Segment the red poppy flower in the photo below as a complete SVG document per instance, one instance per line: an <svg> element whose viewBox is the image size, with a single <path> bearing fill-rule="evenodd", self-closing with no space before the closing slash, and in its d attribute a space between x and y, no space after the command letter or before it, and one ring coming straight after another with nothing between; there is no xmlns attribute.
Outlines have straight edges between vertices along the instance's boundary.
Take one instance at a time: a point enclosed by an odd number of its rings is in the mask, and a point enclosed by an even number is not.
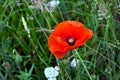
<svg viewBox="0 0 120 80"><path fill-rule="evenodd" d="M91 38L93 33L92 32L90 29L85 28L83 24L77 21L73 21L67 20L69 21L65 21L58 24L55 28L52 34L49 36L48 41L48 45L49 49L55 57L59 58L63 58L67 52L68 51L81 46L89 39Z"/></svg>

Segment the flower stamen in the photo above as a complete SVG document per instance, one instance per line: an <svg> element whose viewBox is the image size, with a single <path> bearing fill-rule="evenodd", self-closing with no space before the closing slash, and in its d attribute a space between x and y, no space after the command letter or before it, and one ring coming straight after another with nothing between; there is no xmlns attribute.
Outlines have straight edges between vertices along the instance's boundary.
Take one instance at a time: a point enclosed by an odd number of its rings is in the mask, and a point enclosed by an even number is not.
<svg viewBox="0 0 120 80"><path fill-rule="evenodd" d="M68 38L67 43L71 46L73 46L75 43L75 39L71 38Z"/></svg>

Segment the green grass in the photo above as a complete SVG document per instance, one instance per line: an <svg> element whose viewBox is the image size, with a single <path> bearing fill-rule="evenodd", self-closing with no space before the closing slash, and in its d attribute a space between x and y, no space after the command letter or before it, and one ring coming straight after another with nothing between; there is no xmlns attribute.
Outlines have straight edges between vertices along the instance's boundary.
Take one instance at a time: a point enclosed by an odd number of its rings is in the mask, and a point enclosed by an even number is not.
<svg viewBox="0 0 120 80"><path fill-rule="evenodd" d="M60 69L60 73L58 77L56 78L59 80L119 80L120 78L120 27L120 7L116 7L120 4L120 0L108 0L108 2L105 0L60 0L60 5L56 8L54 12L49 12L49 10L45 5L44 7L45 11L43 12L39 9L30 9L29 7L31 4L29 0L22 0L19 2L15 2L18 0L0 0L0 55L0 79L3 80L46 80L44 73L44 69L47 67L55 66L59 65ZM74 50L70 51L70 53L62 59L58 59L53 56L50 51L49 51L47 42L50 32L45 31L44 29L46 29L50 31L54 28L54 26L60 22L64 21L67 20L76 20L81 22L85 24L86 27L91 29L92 30L94 34L92 38L86 44L81 47ZM100 16L98 16L98 7L101 3L103 5L106 10L106 14L104 17ZM77 58L80 62L80 67L73 68L70 66L70 62L72 58ZM27 26L30 31L30 36L24 28L24 25L22 21L23 17L25 21ZM99 18L103 18L103 20L99 20ZM17 5L20 4L19 6Z"/></svg>

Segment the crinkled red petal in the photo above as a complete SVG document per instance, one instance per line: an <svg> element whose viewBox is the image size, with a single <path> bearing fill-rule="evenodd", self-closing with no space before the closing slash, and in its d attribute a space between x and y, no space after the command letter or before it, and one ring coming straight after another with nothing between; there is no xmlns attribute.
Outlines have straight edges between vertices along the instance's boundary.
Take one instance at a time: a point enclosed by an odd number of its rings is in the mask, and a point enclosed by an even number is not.
<svg viewBox="0 0 120 80"><path fill-rule="evenodd" d="M52 34L49 36L48 41L48 46L53 55L59 58L63 58L67 52L69 50L82 46L85 42L91 38L93 34L91 30L87 28L85 28L83 24L79 22L75 21L69 21L71 20L62 22L56 26ZM67 38L71 38L75 39L76 42L75 43L73 46L69 45L66 40Z"/></svg>

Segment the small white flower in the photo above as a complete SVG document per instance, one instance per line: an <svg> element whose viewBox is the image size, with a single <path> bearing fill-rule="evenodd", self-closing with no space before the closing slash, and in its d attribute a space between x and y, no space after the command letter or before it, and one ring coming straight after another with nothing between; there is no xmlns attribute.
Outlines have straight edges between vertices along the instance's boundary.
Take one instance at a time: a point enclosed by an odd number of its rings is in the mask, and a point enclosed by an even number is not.
<svg viewBox="0 0 120 80"><path fill-rule="evenodd" d="M108 15L108 10L106 6L105 5L100 3L98 6L98 20L109 19L111 17L109 13Z"/></svg>
<svg viewBox="0 0 120 80"><path fill-rule="evenodd" d="M60 1L56 0L58 1L55 0L53 0L49 2L48 1L48 5L53 8L54 8L60 4Z"/></svg>
<svg viewBox="0 0 120 80"><path fill-rule="evenodd" d="M53 0L49 2L48 2L47 6L48 10L46 11L50 12L54 12L55 8L60 4L60 1L58 0Z"/></svg>
<svg viewBox="0 0 120 80"><path fill-rule="evenodd" d="M48 78L48 80L57 80L56 77L54 78Z"/></svg>
<svg viewBox="0 0 120 80"><path fill-rule="evenodd" d="M71 67L75 68L78 64L79 66L79 60L78 60L74 58L71 62L71 64L70 62Z"/></svg>
<svg viewBox="0 0 120 80"><path fill-rule="evenodd" d="M44 10L43 5L46 5L46 0L31 0L29 1L33 4L28 6L30 7L28 8L33 9L41 9L42 13Z"/></svg>
<svg viewBox="0 0 120 80"><path fill-rule="evenodd" d="M54 69L54 67L49 67L45 68L44 73L47 79L48 77L48 80L56 80L56 78L59 74L59 67L57 65Z"/></svg>
<svg viewBox="0 0 120 80"><path fill-rule="evenodd" d="M53 0L47 3L46 0L39 0L41 1L37 0L31 0L32 5L29 5L29 8L34 9L41 9L42 12L46 12L46 11L50 12L54 12L55 7L57 7L60 3L60 1L58 0Z"/></svg>
<svg viewBox="0 0 120 80"><path fill-rule="evenodd" d="M58 66L55 66L55 70L59 71L60 70Z"/></svg>
<svg viewBox="0 0 120 80"><path fill-rule="evenodd" d="M103 4L99 4L98 7L98 16L99 18L97 19L102 20L105 18L106 18L107 14L107 9Z"/></svg>

